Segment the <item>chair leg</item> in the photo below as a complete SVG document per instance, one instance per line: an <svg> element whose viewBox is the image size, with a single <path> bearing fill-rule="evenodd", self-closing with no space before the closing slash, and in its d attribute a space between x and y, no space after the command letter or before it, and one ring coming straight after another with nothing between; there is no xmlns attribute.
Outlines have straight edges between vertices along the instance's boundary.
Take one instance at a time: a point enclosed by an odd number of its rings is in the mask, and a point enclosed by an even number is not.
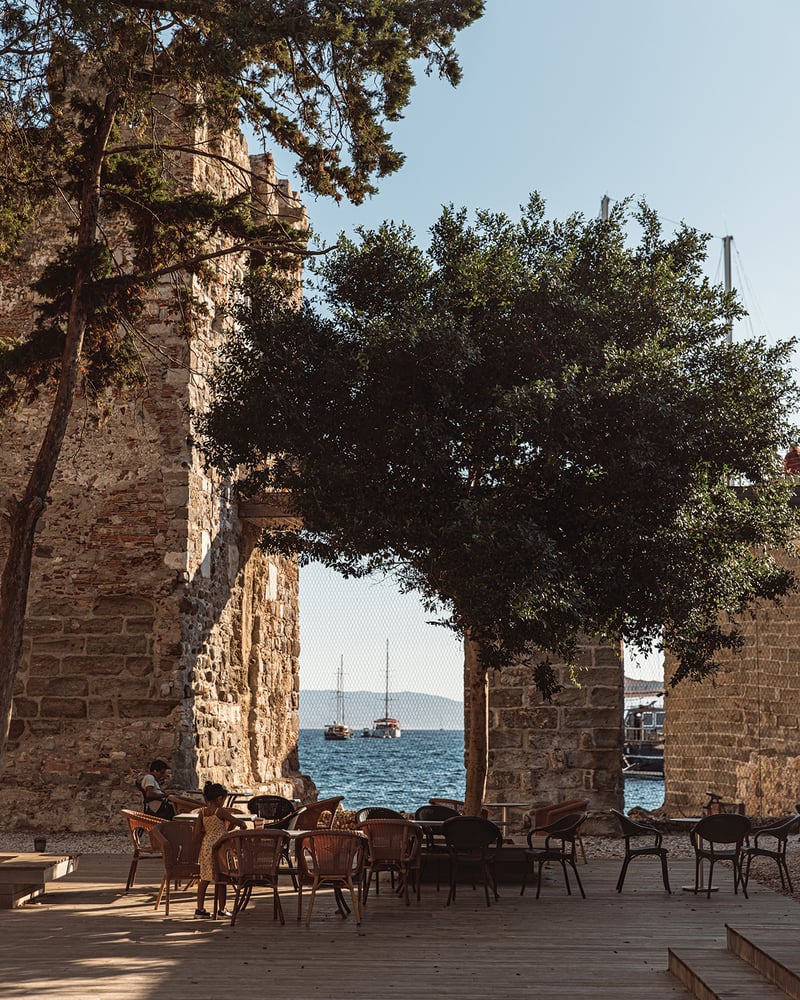
<svg viewBox="0 0 800 1000"><path fill-rule="evenodd" d="M664 886L667 891L671 894L671 890L668 878L668 871L666 853L661 854L661 860L662 874Z"/></svg>
<svg viewBox="0 0 800 1000"><path fill-rule="evenodd" d="M712 879L714 864L713 858L709 863L708 883L707 888L707 898L710 899L711 895ZM734 875L735 873L735 864L734 866Z"/></svg>
<svg viewBox="0 0 800 1000"><path fill-rule="evenodd" d="M577 867L573 862L571 866L575 875L582 897L585 899L586 897L580 878Z"/></svg>
<svg viewBox="0 0 800 1000"><path fill-rule="evenodd" d="M621 894L627 870L631 859L630 855L626 855L624 859L622 867L616 886L616 891Z"/></svg>
<svg viewBox="0 0 800 1000"><path fill-rule="evenodd" d="M779 872L782 868L785 874L788 887L790 894L793 893L793 888L789 871L786 862L785 858L781 858L779 862ZM783 880L782 885L783 887Z"/></svg>
<svg viewBox="0 0 800 1000"><path fill-rule="evenodd" d="M571 895L571 889L567 872L566 861L562 858L560 862L565 879L565 883L568 895Z"/></svg>
<svg viewBox="0 0 800 1000"><path fill-rule="evenodd" d="M588 864L583 840L579 835L577 838L578 845L579 845L583 861L584 864Z"/></svg>
<svg viewBox="0 0 800 1000"><path fill-rule="evenodd" d="M536 898L539 899L540 895L542 875L543 861L539 860L538 865L537 888Z"/></svg>

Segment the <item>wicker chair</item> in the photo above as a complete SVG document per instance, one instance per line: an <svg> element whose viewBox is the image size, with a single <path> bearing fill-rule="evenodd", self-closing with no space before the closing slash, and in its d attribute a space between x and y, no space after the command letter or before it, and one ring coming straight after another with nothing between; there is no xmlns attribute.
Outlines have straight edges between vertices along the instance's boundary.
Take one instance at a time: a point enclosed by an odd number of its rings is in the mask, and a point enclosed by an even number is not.
<svg viewBox="0 0 800 1000"><path fill-rule="evenodd" d="M232 831L218 840L213 849L212 858L215 883L231 886L235 894L230 926L234 926L238 915L248 905L254 887L272 888L273 893L273 919L280 919L281 924L285 923L278 888L278 878L281 859L289 837L284 831L275 829ZM214 914L215 919L218 912L218 897L215 891Z"/></svg>
<svg viewBox="0 0 800 1000"><path fill-rule="evenodd" d="M360 828L367 838L367 849L363 880L363 900L366 905L373 874L376 879L376 893L378 873L384 871L398 874L400 882L397 892L403 894L406 904L410 905L409 890L410 881L414 878L417 902L420 898L420 872L422 831L419 826L401 818L375 818L361 823Z"/></svg>
<svg viewBox="0 0 800 1000"><path fill-rule="evenodd" d="M345 888L349 891L356 924L360 924L361 918L360 898L366 837L359 832L321 829L300 835L296 843L296 852L298 867L298 922L302 916L303 885L310 886L311 890L306 919L306 926L310 925L314 902L318 889L324 886L333 888L339 911L344 918L350 911L342 893Z"/></svg>
<svg viewBox="0 0 800 1000"><path fill-rule="evenodd" d="M344 796L338 796L309 803L303 809L300 824L305 830L324 829L330 829L335 815Z"/></svg>
<svg viewBox="0 0 800 1000"><path fill-rule="evenodd" d="M160 849L164 865L164 873L155 904L155 910L159 907L163 896L165 900L165 916L169 916L170 894L170 887L173 881L177 885L185 878L188 886L199 878L200 872L198 856L201 842L195 837L195 828L193 823L178 820L164 823L151 830L151 838L154 845Z"/></svg>
<svg viewBox="0 0 800 1000"><path fill-rule="evenodd" d="M120 812L127 824L133 853L125 889L126 893L132 888L136 873L139 860L145 860L161 858L161 850L152 845L150 833L156 826L163 824L166 820L147 813L123 808Z"/></svg>
<svg viewBox="0 0 800 1000"><path fill-rule="evenodd" d="M464 801L450 798L439 798L435 797L429 799L429 804L432 806L442 806L453 809L456 813L460 815L464 806Z"/></svg>

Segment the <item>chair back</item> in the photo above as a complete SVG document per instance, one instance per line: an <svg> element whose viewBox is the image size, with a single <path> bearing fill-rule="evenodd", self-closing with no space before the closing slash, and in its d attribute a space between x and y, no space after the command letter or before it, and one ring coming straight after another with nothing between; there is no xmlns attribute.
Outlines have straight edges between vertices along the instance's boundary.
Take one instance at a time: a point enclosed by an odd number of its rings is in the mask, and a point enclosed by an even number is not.
<svg viewBox="0 0 800 1000"><path fill-rule="evenodd" d="M395 862L405 864L416 859L419 855L421 846L422 832L418 826L403 819L370 819L358 825L367 838L367 852L370 863Z"/></svg>
<svg viewBox="0 0 800 1000"><path fill-rule="evenodd" d="M445 806L454 810L456 813L460 815L464 806L464 801L451 798L445 798L435 797L429 799L429 804L433 806Z"/></svg>
<svg viewBox="0 0 800 1000"><path fill-rule="evenodd" d="M335 815L344 796L338 796L313 802L306 805L302 815L302 827L311 830L320 828L325 829L330 829Z"/></svg>
<svg viewBox="0 0 800 1000"><path fill-rule="evenodd" d="M547 826L539 829L538 834L545 833L545 848L549 847L551 841L558 840L564 844L569 843L574 847L580 826L584 823L587 817L587 813L579 813L575 812L562 816Z"/></svg>
<svg viewBox="0 0 800 1000"><path fill-rule="evenodd" d="M419 807L415 812L415 819L421 821L442 822L460 814L451 807L442 805L428 805Z"/></svg>
<svg viewBox="0 0 800 1000"><path fill-rule="evenodd" d="M718 813L706 816L699 820L690 832L690 838L693 845L697 848L699 839L714 844L733 844L740 847L751 830L751 824L748 818L738 813Z"/></svg>
<svg viewBox="0 0 800 1000"><path fill-rule="evenodd" d="M586 796L562 801L535 808L529 812L531 829L535 831L543 829L562 817L566 815L581 813L585 813L588 809L590 801Z"/></svg>
<svg viewBox="0 0 800 1000"><path fill-rule="evenodd" d="M328 879L337 878L348 879L361 872L365 838L354 831L320 829L303 835L297 839L296 852L299 873L305 882L316 878Z"/></svg>
<svg viewBox="0 0 800 1000"><path fill-rule="evenodd" d="M144 848L146 850L152 841L150 833L156 826L163 825L167 820L152 814L121 808L120 812L127 824L133 850L136 854ZM153 846L154 852L160 849Z"/></svg>
<svg viewBox="0 0 800 1000"><path fill-rule="evenodd" d="M401 819L405 818L398 811L383 807L368 807L357 811L355 817L355 824L359 825L369 820L376 820Z"/></svg>
<svg viewBox="0 0 800 1000"><path fill-rule="evenodd" d="M266 820L281 820L295 811L294 803L282 796L270 794L256 795L248 801L247 805L250 813Z"/></svg>
<svg viewBox="0 0 800 1000"><path fill-rule="evenodd" d="M271 879L276 877L284 848L289 839L285 831L274 829L233 831L226 834L215 843L212 853L212 861L213 869L220 881L232 881L263 878Z"/></svg>
<svg viewBox="0 0 800 1000"><path fill-rule="evenodd" d="M622 834L626 839L644 834L652 834L660 832L654 827L634 821L620 811L612 808L610 811L616 818L620 826Z"/></svg>
<svg viewBox="0 0 800 1000"><path fill-rule="evenodd" d="M443 825L442 829L449 850L459 852L482 851L493 845L500 847L502 843L502 832L496 825L489 820L482 817L466 816L457 815L448 819Z"/></svg>
<svg viewBox="0 0 800 1000"><path fill-rule="evenodd" d="M150 834L152 842L161 852L164 859L165 870L173 876L184 877L191 877L199 870L198 857L201 842L195 837L195 828L193 823L182 821L168 821L153 828Z"/></svg>
<svg viewBox="0 0 800 1000"><path fill-rule="evenodd" d="M780 842L784 844L790 835L796 832L800 819L800 815L794 813L794 815L775 821L759 828L750 830L757 845L758 839L761 835L775 838Z"/></svg>

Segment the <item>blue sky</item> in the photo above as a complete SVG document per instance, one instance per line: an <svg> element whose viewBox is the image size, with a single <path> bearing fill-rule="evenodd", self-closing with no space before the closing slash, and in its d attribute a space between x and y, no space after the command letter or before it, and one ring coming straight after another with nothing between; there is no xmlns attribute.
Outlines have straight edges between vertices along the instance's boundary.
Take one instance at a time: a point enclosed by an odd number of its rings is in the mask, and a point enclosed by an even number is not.
<svg viewBox="0 0 800 1000"><path fill-rule="evenodd" d="M359 225L374 227L386 218L411 224L422 243L444 204L516 213L534 189L543 194L550 214L559 218L576 211L596 216L601 198L644 197L670 227L681 219L710 235L708 276L721 281L721 236L734 235L733 278L752 317L738 325L734 336L762 335L772 340L795 336L797 250L795 229L799 206L798 129L800 6L795 0L672 0L668 3L624 0L488 0L486 15L456 39L465 78L457 89L421 73L405 117L393 130L397 146L408 157L400 173L382 182L379 194L359 208L304 196L312 224L326 246ZM454 640L424 623L424 615L386 585L343 583L319 570L304 571L301 586L301 676L304 687L332 687L340 653L345 655L346 688L381 688L385 640L391 639L392 687L460 696L460 648ZM288 155L276 154L277 169L298 187Z"/></svg>

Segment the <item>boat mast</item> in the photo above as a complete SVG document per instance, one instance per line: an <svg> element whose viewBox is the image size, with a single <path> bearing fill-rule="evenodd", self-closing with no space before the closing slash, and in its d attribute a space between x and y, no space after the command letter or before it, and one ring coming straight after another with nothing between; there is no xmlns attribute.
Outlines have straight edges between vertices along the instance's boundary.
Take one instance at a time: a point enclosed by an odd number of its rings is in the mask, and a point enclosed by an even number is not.
<svg viewBox="0 0 800 1000"><path fill-rule="evenodd" d="M733 237L729 235L722 237L723 247L724 273L724 289L726 293L730 293L732 289L731 260L731 245ZM732 344L733 340L733 336L732 332L733 324L732 320L729 316L727 334L726 338L728 344Z"/></svg>
<svg viewBox="0 0 800 1000"><path fill-rule="evenodd" d="M337 675L337 697L336 720L337 725L344 725L343 698L343 654L340 654L340 663Z"/></svg>
<svg viewBox="0 0 800 1000"><path fill-rule="evenodd" d="M389 641L387 637L386 644L385 693L385 709L384 718L389 719Z"/></svg>

